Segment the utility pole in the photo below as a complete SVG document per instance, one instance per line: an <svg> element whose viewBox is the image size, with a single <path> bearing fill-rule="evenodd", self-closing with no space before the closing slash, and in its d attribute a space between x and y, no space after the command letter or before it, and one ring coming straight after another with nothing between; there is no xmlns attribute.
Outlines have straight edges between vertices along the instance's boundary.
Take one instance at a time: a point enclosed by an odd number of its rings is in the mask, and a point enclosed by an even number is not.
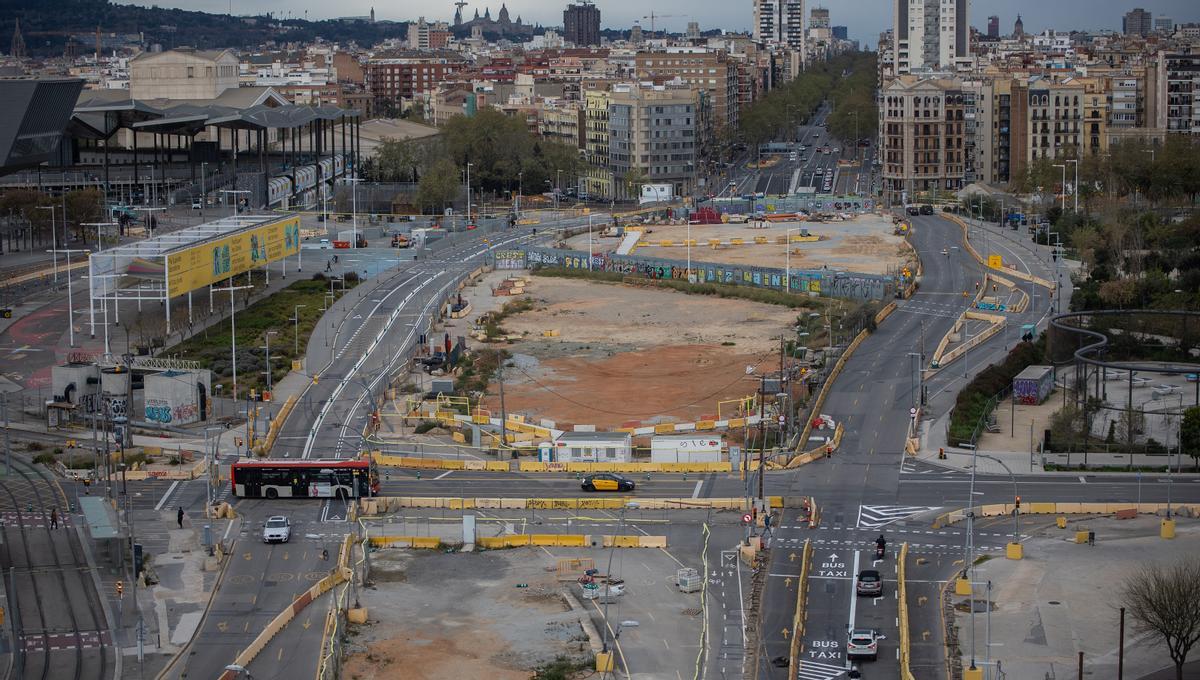
<svg viewBox="0 0 1200 680"><path fill-rule="evenodd" d="M498 458L502 457L507 438L506 429L506 412L504 394L503 357L498 362L497 373L499 388L501 415L501 436L500 443L498 447Z"/></svg>
<svg viewBox="0 0 1200 680"><path fill-rule="evenodd" d="M7 404L7 392L0 392L0 407L3 411L4 431L4 445L5 453L6 475L11 476L12 472L11 463L11 450L10 433Z"/></svg>
<svg viewBox="0 0 1200 680"><path fill-rule="evenodd" d="M760 503L764 500L765 466L765 450L766 446L765 433L765 375L761 375L760 380L759 407L759 430L760 448L758 478L758 495Z"/></svg>

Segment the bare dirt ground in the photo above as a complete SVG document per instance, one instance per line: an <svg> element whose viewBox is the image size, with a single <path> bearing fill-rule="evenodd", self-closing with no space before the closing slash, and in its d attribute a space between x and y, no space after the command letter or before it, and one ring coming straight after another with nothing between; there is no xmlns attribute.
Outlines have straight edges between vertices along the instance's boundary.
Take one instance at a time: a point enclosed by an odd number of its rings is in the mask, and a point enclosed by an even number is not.
<svg viewBox="0 0 1200 680"><path fill-rule="evenodd" d="M590 658L590 647L576 616L560 596L561 587L554 574L543 569L554 560L532 551L495 551L471 554L446 554L434 551L383 550L372 555L372 576L377 585L359 596L368 608L370 625L357 627L341 677L353 680L439 680L463 678L487 678L491 680L528 680L535 668L560 656L581 659Z"/></svg>
<svg viewBox="0 0 1200 680"><path fill-rule="evenodd" d="M808 229L810 234L826 238L819 242L791 243L790 265L795 268L827 268L865 273L886 273L889 266L893 267L905 260L910 251L903 244L903 238L892 234L891 217L865 213L845 222L791 222L763 223L766 228L754 228L756 224L691 225L690 236L698 244L691 248L692 261L755 265L782 268L788 265L788 256L783 245L775 242L777 237L783 237L789 229L800 227ZM651 244L659 240L669 239L682 244L688 237L688 226L652 225L647 227L649 232L635 252L636 255L683 260L687 258L686 248L679 246L665 247ZM593 251L599 253L613 252L619 245L621 239L598 237L598 230L592 236ZM719 239L726 242L731 238L742 238L751 243L740 246L731 246L714 249L707 245L708 239ZM583 234L567 240L568 247L584 251L588 250L588 234ZM752 244L755 236L766 236L770 243L763 245Z"/></svg>
<svg viewBox="0 0 1200 680"><path fill-rule="evenodd" d="M524 339L506 346L516 365L505 374L506 410L555 421L559 428L566 424L593 424L603 429L655 422L686 422L718 415L717 401L745 397L757 389L758 382L746 373L747 365L771 369L778 364L779 336L795 323L799 312L782 307L732 299L688 295L659 289L534 276L530 290L536 309L505 319L502 326L511 334L522 334ZM498 413L498 398L489 398L484 406ZM546 330L558 330L559 337L542 337ZM488 394L498 394L498 385L492 384Z"/></svg>

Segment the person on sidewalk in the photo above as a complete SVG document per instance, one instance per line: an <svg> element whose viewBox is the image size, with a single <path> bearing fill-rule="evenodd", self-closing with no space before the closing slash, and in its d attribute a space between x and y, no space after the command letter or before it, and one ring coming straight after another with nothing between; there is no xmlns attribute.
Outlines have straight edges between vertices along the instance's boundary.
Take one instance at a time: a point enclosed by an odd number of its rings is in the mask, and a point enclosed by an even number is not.
<svg viewBox="0 0 1200 680"><path fill-rule="evenodd" d="M50 516L50 523L51 529L58 529L58 516L56 508L52 508Z"/></svg>
<svg viewBox="0 0 1200 680"><path fill-rule="evenodd" d="M182 529L183 527L183 522L185 514L182 506L177 506L177 523L179 528Z"/></svg>

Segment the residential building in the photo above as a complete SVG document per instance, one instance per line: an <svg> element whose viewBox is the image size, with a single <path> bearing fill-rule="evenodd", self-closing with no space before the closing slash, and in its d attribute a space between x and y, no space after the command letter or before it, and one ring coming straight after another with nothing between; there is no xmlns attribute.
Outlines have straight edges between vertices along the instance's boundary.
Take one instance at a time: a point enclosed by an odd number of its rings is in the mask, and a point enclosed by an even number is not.
<svg viewBox="0 0 1200 680"><path fill-rule="evenodd" d="M649 80L660 83L677 79L682 84L707 91L711 97L714 125L718 127L725 125L736 127L738 120L738 63L726 51L697 47L669 47L661 50L639 52L636 56L636 75L639 80Z"/></svg>
<svg viewBox="0 0 1200 680"><path fill-rule="evenodd" d="M582 183L586 194L593 199L610 199L614 198L612 173L609 169L609 108L610 99L608 91L596 89L584 91L585 111L585 158L588 163Z"/></svg>
<svg viewBox="0 0 1200 680"><path fill-rule="evenodd" d="M569 4L563 14L564 26L564 40L578 46L600 45L600 9L595 5L586 1L579 4Z"/></svg>
<svg viewBox="0 0 1200 680"><path fill-rule="evenodd" d="M691 89L646 88L636 85L621 84L613 86L609 102L609 168L616 179L616 198L621 199L635 199L640 189L627 180L635 176L644 178L647 184L673 184L675 195L688 195L693 191L696 175L696 135L698 108L696 92Z"/></svg>
<svg viewBox="0 0 1200 680"><path fill-rule="evenodd" d="M1083 84L1072 77L1060 82L1045 76L1030 77L1028 88L1029 116L1029 143L1027 159L1031 162L1040 158L1059 159L1071 157L1077 158L1082 150L1081 137Z"/></svg>
<svg viewBox="0 0 1200 680"><path fill-rule="evenodd" d="M994 40L999 38L999 16L993 15L988 17L987 28L987 37Z"/></svg>
<svg viewBox="0 0 1200 680"><path fill-rule="evenodd" d="M129 81L130 97L135 100L156 99L189 100L204 100L216 98L227 89L239 88L239 60L231 50L199 51L187 47L158 53L142 53L129 61Z"/></svg>
<svg viewBox="0 0 1200 680"><path fill-rule="evenodd" d="M965 98L961 81L950 79L920 78L913 76L902 76L895 79L885 88L880 100L883 113L882 144L884 189L892 203L908 200L917 192L955 191L963 187L966 162Z"/></svg>
<svg viewBox="0 0 1200 680"><path fill-rule="evenodd" d="M902 74L925 70L942 71L969 67L971 63L969 40L971 31L968 22L969 0L893 0L893 47L896 72Z"/></svg>
<svg viewBox="0 0 1200 680"><path fill-rule="evenodd" d="M827 29L831 27L830 20L830 14L828 8L816 7L811 9L809 27L815 29Z"/></svg>
<svg viewBox="0 0 1200 680"><path fill-rule="evenodd" d="M1152 33L1152 14L1141 8L1135 8L1123 16L1122 27L1122 33L1126 35L1135 35L1144 36Z"/></svg>
<svg viewBox="0 0 1200 680"><path fill-rule="evenodd" d="M458 53L446 51L422 51L402 50L377 54L364 64L364 77L365 87L375 97L377 110L386 110L388 103L398 107L401 99L410 100L417 96L429 94L437 90L443 82L465 68L466 62Z"/></svg>
<svg viewBox="0 0 1200 680"><path fill-rule="evenodd" d="M1160 104L1158 108L1157 125L1170 133L1200 135L1200 50L1195 49L1186 53L1161 53L1158 58L1157 81L1162 86L1158 98Z"/></svg>
<svg viewBox="0 0 1200 680"><path fill-rule="evenodd" d="M357 56L346 52L339 51L334 54L332 60L332 65L337 77L340 82L346 82L355 84L361 86L364 84L364 72L361 64Z"/></svg>
<svg viewBox="0 0 1200 680"><path fill-rule="evenodd" d="M793 49L803 49L805 37L804 26L804 0L754 0L754 26L753 37L756 42L783 45Z"/></svg>
<svg viewBox="0 0 1200 680"><path fill-rule="evenodd" d="M547 105L542 108L539 124L539 133L543 138L578 149L582 154L586 148L586 134L587 130L585 108L580 102L559 102L553 105Z"/></svg>

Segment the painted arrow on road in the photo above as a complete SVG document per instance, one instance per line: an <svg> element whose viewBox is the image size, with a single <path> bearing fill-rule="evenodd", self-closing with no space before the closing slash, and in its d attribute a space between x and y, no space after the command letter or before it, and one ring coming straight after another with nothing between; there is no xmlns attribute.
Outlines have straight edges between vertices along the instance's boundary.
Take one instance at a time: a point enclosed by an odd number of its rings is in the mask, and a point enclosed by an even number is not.
<svg viewBox="0 0 1200 680"><path fill-rule="evenodd" d="M843 666L829 664L805 660L800 660L797 675L798 680L832 680L845 674L847 669Z"/></svg>

